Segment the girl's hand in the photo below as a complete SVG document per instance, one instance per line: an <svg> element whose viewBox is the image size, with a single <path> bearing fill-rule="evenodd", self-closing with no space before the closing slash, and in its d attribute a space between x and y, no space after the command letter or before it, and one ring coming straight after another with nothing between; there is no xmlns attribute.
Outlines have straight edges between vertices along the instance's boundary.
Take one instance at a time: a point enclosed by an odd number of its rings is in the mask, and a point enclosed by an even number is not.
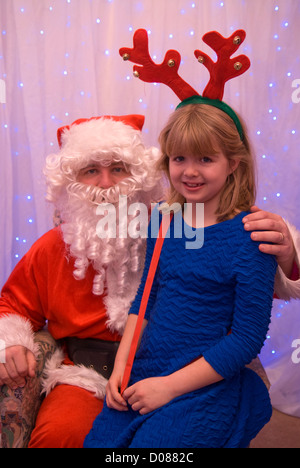
<svg viewBox="0 0 300 468"><path fill-rule="evenodd" d="M170 389L167 383L167 377L156 377L144 379L127 388L123 393L123 397L131 406L134 411L139 411L140 415L146 414L166 404L174 398Z"/></svg>
<svg viewBox="0 0 300 468"><path fill-rule="evenodd" d="M110 378L106 387L106 402L108 407L120 411L128 411L126 400L121 395L119 390L121 386L122 377L123 376L115 372L113 372Z"/></svg>

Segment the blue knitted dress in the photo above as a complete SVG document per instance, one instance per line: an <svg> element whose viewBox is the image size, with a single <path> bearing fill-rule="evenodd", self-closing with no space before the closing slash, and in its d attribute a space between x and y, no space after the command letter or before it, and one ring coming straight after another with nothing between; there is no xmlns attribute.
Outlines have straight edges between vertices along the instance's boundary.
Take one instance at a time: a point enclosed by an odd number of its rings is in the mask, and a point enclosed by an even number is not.
<svg viewBox="0 0 300 468"><path fill-rule="evenodd" d="M257 244L250 239L250 234L244 230L242 219L247 213L242 212L233 219L204 228L204 243L201 249L186 249L186 243L191 238L175 238L172 219L170 227L170 237L165 239L145 317L148 321L134 363L129 385L145 378L172 374L201 355L223 377L222 381L183 395L170 401L167 405L145 415L141 415L130 408L126 413L104 407L85 440L84 447L97 447L122 448L126 447L165 448L230 448L247 447L260 430L270 420L272 410L267 389L256 373L244 367L261 351L269 325L272 305L274 281L277 265L274 257L260 252ZM156 240L149 236L143 278L130 313L137 314L154 246ZM183 235L185 224L182 218Z"/></svg>

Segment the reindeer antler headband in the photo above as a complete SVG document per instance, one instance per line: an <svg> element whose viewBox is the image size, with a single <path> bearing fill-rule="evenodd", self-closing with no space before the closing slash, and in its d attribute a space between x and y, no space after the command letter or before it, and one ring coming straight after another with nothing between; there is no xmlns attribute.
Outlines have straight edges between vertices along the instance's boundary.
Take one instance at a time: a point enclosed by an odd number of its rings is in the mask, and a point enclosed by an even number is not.
<svg viewBox="0 0 300 468"><path fill-rule="evenodd" d="M119 52L123 59L133 62L142 66L134 65L134 75L145 82L155 82L165 84L172 89L182 102L176 108L192 103L202 103L214 106L225 112L231 117L235 124L242 140L243 140L243 133L241 124L236 114L231 107L222 101L226 81L236 77L247 71L250 66L250 61L248 57L244 55L240 55L234 58L230 58L232 54L236 51L245 39L246 35L245 30L236 30L229 38L225 38L216 31L212 31L205 34L202 39L208 45L217 53L217 60L215 63L207 54L197 49L194 54L200 64L204 64L210 74L210 79L201 97L187 82L186 82L178 75L178 71L181 61L181 57L178 51L174 50L167 51L162 64L155 64L151 59L148 46L148 35L146 30L142 29L138 29L135 33L133 39L133 48L120 48Z"/></svg>

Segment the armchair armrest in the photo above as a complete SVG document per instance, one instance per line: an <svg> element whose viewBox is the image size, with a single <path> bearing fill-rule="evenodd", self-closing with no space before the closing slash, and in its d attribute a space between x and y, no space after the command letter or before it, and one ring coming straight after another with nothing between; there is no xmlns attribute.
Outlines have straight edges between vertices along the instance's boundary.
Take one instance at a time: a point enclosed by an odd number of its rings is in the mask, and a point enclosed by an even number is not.
<svg viewBox="0 0 300 468"><path fill-rule="evenodd" d="M9 389L5 384L0 389L0 448L22 448L27 447L36 419L42 400L40 395L41 389L40 378L43 372L46 360L52 356L57 346L56 342L46 329L35 334L35 342L39 344L39 349L36 372L36 376L28 381L25 387L14 390Z"/></svg>
<svg viewBox="0 0 300 468"><path fill-rule="evenodd" d="M270 387L270 383L264 368L262 365L260 360L259 357L256 357L247 367L256 372L263 381L268 389L269 391Z"/></svg>

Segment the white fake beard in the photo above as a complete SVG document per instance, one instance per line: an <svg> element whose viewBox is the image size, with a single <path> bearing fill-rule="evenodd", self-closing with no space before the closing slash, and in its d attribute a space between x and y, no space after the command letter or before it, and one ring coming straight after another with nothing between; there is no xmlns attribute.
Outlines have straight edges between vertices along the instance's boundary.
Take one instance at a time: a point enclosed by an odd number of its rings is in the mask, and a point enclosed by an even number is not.
<svg viewBox="0 0 300 468"><path fill-rule="evenodd" d="M61 226L65 243L69 246L70 255L75 259L74 277L79 280L84 279L88 268L91 264L95 271L92 292L96 295L101 295L106 291L108 295L112 286L119 296L128 295L132 282L132 276L141 275L143 268L146 244L146 239L139 238L133 239L128 236L124 238L101 238L97 235L96 227L101 217L96 214L97 206L102 203L112 203L118 208L119 195L127 195L129 202L139 201L150 205L150 194L143 192L130 184L131 180L127 178L125 183L120 183L106 190L96 187L74 182L67 187L68 199L62 210L62 218L64 222ZM136 215L128 216L128 224ZM118 210L116 209L117 216L116 222L119 226ZM113 285L108 284L111 276Z"/></svg>

